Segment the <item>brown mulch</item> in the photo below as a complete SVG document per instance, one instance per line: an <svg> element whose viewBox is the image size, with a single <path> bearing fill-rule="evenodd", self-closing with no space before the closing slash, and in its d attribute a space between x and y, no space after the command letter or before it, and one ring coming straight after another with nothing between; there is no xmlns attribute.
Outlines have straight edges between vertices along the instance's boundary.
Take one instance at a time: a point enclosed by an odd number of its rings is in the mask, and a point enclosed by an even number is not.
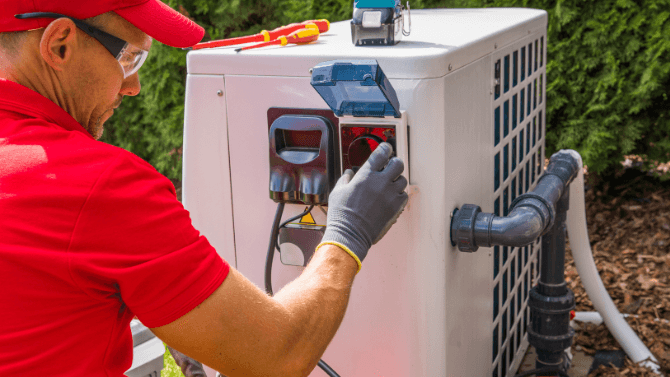
<svg viewBox="0 0 670 377"><path fill-rule="evenodd" d="M595 261L604 284L620 312L635 315L626 319L644 343L658 359L665 374L670 376L670 290L670 180L663 181L632 166L624 164L624 169L614 175L606 178L587 175L586 205L588 229ZM582 324L581 329L577 331L572 351L580 350L592 356L599 350L614 350L622 348L609 332L605 325ZM566 258L566 280L575 294L577 311L593 311L594 307L583 288L568 247ZM601 367L588 376L652 376L652 372L627 360L622 368ZM667 173L667 164L660 167L657 172Z"/></svg>

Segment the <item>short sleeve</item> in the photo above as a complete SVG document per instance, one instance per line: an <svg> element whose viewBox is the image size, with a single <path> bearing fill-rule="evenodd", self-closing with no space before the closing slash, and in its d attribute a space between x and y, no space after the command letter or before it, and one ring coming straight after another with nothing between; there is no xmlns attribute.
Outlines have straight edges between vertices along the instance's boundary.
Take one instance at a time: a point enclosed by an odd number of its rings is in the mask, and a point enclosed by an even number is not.
<svg viewBox="0 0 670 377"><path fill-rule="evenodd" d="M131 153L124 151L118 155L97 180L82 208L74 229L68 250L72 277L78 286L91 296L101 300L108 300L119 295L124 304L148 327L158 327L172 322L196 307L220 286L228 274L229 266L216 252L206 239L192 225L189 214L177 199L173 184L147 163Z"/></svg>

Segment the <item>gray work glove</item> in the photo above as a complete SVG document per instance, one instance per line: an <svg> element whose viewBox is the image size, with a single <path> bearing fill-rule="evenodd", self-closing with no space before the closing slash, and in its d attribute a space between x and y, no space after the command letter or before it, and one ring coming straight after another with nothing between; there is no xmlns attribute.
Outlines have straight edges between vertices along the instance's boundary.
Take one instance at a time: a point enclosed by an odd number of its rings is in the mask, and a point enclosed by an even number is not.
<svg viewBox="0 0 670 377"><path fill-rule="evenodd" d="M360 271L362 261L365 257L370 247L381 239L395 222L402 212L408 200L408 195L404 191L408 183L405 177L401 176L404 166L403 161L396 157L390 158L393 152L391 145L387 143L381 143L356 174L351 170L346 170L330 194L328 204L327 227L320 246L327 244L339 246L350 254L356 261Z"/></svg>

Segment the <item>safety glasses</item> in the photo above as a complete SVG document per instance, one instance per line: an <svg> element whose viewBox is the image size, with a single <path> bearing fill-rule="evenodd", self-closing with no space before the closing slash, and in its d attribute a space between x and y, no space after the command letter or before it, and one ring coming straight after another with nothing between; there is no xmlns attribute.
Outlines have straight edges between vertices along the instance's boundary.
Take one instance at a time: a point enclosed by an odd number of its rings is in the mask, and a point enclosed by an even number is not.
<svg viewBox="0 0 670 377"><path fill-rule="evenodd" d="M124 79L136 73L144 63L147 57L149 52L139 48L123 40L101 30L69 16L55 13L45 12L34 12L15 15L17 19L44 18L67 18L73 21L77 27L99 42L114 56L121 66L124 72Z"/></svg>

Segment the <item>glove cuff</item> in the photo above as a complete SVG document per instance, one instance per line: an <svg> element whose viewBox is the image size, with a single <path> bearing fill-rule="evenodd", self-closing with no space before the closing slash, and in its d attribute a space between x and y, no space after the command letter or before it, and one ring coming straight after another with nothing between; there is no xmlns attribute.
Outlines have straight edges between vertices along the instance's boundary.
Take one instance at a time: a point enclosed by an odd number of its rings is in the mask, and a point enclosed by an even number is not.
<svg viewBox="0 0 670 377"><path fill-rule="evenodd" d="M365 234L361 234L356 228L355 224L360 224L365 220L360 218L354 213L349 214L333 208L328 211L327 227L321 241L321 244L329 243L340 247L353 257L356 261L360 270L362 261L366 256L371 246L370 241L365 238Z"/></svg>
<svg viewBox="0 0 670 377"><path fill-rule="evenodd" d="M362 266L362 263L358 256L353 252L346 246L338 242L334 241L323 241L325 242L321 242L316 248L315 251L319 249L321 247L325 245L333 245L338 247L342 249L348 253L351 257L353 257L356 262L358 267L357 269L357 273L359 272Z"/></svg>

